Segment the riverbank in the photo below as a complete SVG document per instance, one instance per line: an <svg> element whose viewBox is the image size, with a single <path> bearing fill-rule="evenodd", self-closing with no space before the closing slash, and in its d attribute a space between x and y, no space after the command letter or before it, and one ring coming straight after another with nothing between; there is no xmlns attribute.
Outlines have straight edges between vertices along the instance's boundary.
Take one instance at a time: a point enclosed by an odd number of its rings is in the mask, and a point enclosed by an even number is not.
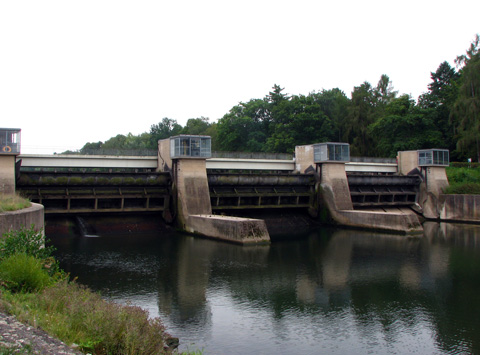
<svg viewBox="0 0 480 355"><path fill-rule="evenodd" d="M124 306L105 300L98 294L72 280L60 269L58 264L51 255L52 247L38 248L43 242L43 235L31 229L9 232L0 243L0 306L2 330L0 340L0 350L6 350L8 354L12 354L7 348L13 346L22 353L32 353L33 345L46 348L33 353L58 354L48 350L45 344L55 344L62 347L61 342L54 342L41 333L40 329L83 352L93 354L172 354L178 344L178 339L169 336L159 318L148 318L148 312L138 307L128 305ZM25 328L18 325L16 320L30 325ZM41 336L43 340L35 338L32 333Z"/></svg>

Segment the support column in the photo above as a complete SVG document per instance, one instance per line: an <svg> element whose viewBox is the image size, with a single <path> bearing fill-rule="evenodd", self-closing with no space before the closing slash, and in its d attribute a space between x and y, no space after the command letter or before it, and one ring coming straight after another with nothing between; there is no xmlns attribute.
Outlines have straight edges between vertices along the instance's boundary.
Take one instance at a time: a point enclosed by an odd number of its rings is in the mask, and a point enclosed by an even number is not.
<svg viewBox="0 0 480 355"><path fill-rule="evenodd" d="M208 215L212 214L208 181L206 171L206 159L176 159L174 163L174 176L177 192L178 209L177 214L178 222L182 229L191 232L188 227L188 219L190 215L200 215L198 214Z"/></svg>
<svg viewBox="0 0 480 355"><path fill-rule="evenodd" d="M16 155L0 155L0 194L14 194L16 189L15 182L15 169Z"/></svg>
<svg viewBox="0 0 480 355"><path fill-rule="evenodd" d="M176 210L177 224L182 230L212 238L243 244L270 243L270 238L264 220L213 215L212 212L206 167L206 159L211 156L210 145L210 136L197 136L181 135L159 142L159 161L158 168L162 171L171 171L174 183L173 192L176 202Z"/></svg>

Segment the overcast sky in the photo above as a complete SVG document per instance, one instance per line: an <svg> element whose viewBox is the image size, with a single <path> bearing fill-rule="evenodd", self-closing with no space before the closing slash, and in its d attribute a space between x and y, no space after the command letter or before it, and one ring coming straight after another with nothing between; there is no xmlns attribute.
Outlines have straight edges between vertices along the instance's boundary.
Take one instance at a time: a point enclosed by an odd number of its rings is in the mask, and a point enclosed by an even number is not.
<svg viewBox="0 0 480 355"><path fill-rule="evenodd" d="M395 90L416 97L427 90L431 72L447 59L453 67L455 57L464 53L480 29L480 1L405 0L401 1L338 0L334 1L306 0L179 1L65 0L0 0L0 127L22 128L22 153L46 154L79 149L87 142L104 141L118 134L141 134L164 117L175 119L183 126L189 118L207 117L215 122L239 102L264 97L276 83L288 94L302 94L339 87L349 98L354 87L366 81L375 86L382 74L389 75Z"/></svg>

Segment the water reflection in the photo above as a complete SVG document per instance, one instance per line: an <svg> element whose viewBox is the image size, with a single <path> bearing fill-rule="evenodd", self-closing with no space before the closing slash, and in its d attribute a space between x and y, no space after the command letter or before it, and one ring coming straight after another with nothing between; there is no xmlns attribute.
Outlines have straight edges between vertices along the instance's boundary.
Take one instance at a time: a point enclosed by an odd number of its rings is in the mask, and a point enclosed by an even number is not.
<svg viewBox="0 0 480 355"><path fill-rule="evenodd" d="M130 301L149 310L152 316L160 315L171 333L181 338L184 347L204 349L205 353L341 353L479 353L480 303L476 300L480 290L480 230L479 226L427 223L424 237L413 238L347 230L321 229L267 246L245 247L191 237L171 232L154 235L103 236L99 238L54 238L63 266L82 281L110 298L120 302Z"/></svg>

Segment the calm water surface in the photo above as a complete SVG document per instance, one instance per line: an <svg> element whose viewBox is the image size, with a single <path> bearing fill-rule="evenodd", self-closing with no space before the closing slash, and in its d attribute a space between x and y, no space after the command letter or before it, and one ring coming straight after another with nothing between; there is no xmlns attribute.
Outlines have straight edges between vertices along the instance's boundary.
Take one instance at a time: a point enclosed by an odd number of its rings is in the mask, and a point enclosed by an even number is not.
<svg viewBox="0 0 480 355"><path fill-rule="evenodd" d="M336 229L318 229L302 235L290 235L292 239L276 241L269 246L245 247L187 236L172 231L153 234L134 234L92 237L49 237L57 247L62 266L80 281L115 302L138 305L147 310L152 317L160 317L171 335L181 338L180 350L203 350L204 354L447 354L480 353L480 226L430 223L425 225L426 233L418 238Z"/></svg>

